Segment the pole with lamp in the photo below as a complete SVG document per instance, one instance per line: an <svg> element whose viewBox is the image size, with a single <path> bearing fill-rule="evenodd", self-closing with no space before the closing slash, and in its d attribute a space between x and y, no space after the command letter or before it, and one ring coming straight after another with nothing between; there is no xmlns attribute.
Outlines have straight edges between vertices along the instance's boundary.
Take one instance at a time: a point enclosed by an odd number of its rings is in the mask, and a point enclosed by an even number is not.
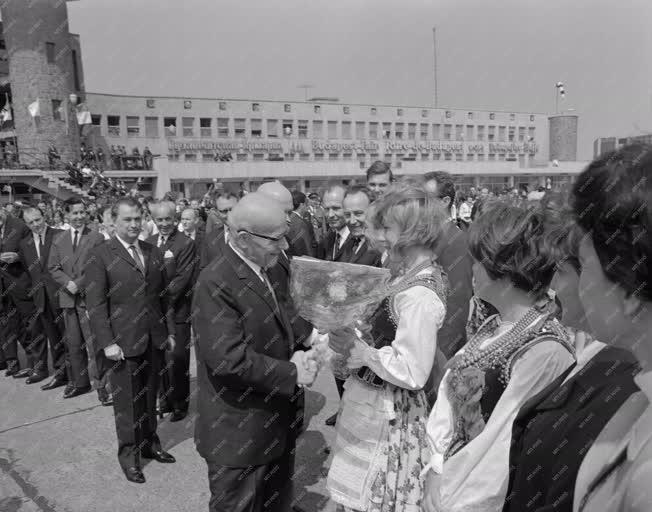
<svg viewBox="0 0 652 512"><path fill-rule="evenodd" d="M560 81L555 84L556 91L555 102L555 114L559 114L559 106L558 108L560 96L562 100L565 98L565 91L563 82Z"/></svg>

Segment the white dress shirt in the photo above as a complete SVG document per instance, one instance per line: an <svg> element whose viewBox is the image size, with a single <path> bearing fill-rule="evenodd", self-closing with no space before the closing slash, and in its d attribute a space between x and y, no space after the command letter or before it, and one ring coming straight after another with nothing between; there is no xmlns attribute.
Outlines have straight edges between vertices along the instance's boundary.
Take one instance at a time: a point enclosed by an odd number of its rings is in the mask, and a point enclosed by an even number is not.
<svg viewBox="0 0 652 512"><path fill-rule="evenodd" d="M39 260L41 258L40 251L40 245L45 242L45 240L46 230L44 230L42 234L37 234L33 232L33 237L35 245L37 256Z"/></svg>
<svg viewBox="0 0 652 512"><path fill-rule="evenodd" d="M145 263L144 256L142 250L139 245L139 241L140 240L136 239L133 244L127 242L122 239L116 233L115 237L124 247L129 255L133 258L132 251L130 250L130 246L134 245L136 249L136 252L141 262L142 268L145 268Z"/></svg>
<svg viewBox="0 0 652 512"><path fill-rule="evenodd" d="M77 242L78 246L81 240L81 236L84 228L78 228L78 229L71 226L69 227L71 239L74 248L75 236L75 232L77 232L78 233L77 238Z"/></svg>

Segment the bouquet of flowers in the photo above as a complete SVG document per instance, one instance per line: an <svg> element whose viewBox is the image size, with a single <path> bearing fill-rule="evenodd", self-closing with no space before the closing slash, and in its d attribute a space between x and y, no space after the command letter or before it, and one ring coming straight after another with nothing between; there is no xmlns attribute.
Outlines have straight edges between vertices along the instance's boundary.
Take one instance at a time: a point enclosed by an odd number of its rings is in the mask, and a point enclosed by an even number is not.
<svg viewBox="0 0 652 512"><path fill-rule="evenodd" d="M389 294L390 271L387 269L349 263L326 261L305 257L294 257L291 261L291 292L298 314L311 323L321 332L328 332L348 326L359 329L360 322L365 320L371 315L383 298ZM329 354L328 346L314 347L323 360L329 358L335 373L345 376L346 357L341 354Z"/></svg>

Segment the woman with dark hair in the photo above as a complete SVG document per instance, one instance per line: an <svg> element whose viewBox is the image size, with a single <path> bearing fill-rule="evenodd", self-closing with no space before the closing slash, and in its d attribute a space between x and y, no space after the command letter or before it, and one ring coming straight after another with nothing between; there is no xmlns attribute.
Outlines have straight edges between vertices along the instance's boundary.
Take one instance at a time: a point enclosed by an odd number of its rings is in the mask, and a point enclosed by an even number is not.
<svg viewBox="0 0 652 512"><path fill-rule="evenodd" d="M579 296L579 282L581 270L579 259L579 245L583 235L575 224L562 196L558 194L548 194L540 204L546 216L546 228L549 243L556 252L557 269L551 284L561 307L561 320L575 341L577 363L539 394L526 403L521 409L512 427L512 444L510 452L510 483L503 512L541 512L545 511L568 512L572 510L575 484L582 458L604 426L628 397L638 389L633 379L639 368L631 353L618 347L610 347L592 338L585 311Z"/></svg>
<svg viewBox="0 0 652 512"><path fill-rule="evenodd" d="M382 512L389 511L420 512L423 493L422 471L430 457L425 434L428 406L424 387L435 364L442 371L446 360L438 347L438 331L445 317L447 286L445 276L433 257L433 250L446 226L448 215L441 201L429 193L419 184L404 182L392 185L383 196L374 202L367 214L368 230L366 237L389 253L389 267L393 276L389 295L382 302L362 330L344 329L330 333L330 345L338 353L346 355L351 376L346 380L337 423L337 438L327 483L332 499L347 511Z"/></svg>
<svg viewBox="0 0 652 512"><path fill-rule="evenodd" d="M427 432L433 456L430 460L424 509L428 512L501 511L505 499L509 469L508 462L512 423L522 405L563 373L574 362L574 350L562 326L555 317L557 305L546 295L555 271L555 255L546 242L543 212L495 202L471 225L469 232L470 251L475 261L473 266L475 295L495 307L499 313L486 319L479 329L449 363L440 385L436 403L429 417Z"/></svg>
<svg viewBox="0 0 652 512"><path fill-rule="evenodd" d="M652 147L636 143L594 160L579 176L573 187L573 213L584 235L579 247L580 274L579 292L592 333L601 341L609 345L632 351L643 369L634 379L641 391L631 395L607 423L584 458L577 477L573 510L616 512L649 512L652 508L652 372L652 360L652 236Z"/></svg>

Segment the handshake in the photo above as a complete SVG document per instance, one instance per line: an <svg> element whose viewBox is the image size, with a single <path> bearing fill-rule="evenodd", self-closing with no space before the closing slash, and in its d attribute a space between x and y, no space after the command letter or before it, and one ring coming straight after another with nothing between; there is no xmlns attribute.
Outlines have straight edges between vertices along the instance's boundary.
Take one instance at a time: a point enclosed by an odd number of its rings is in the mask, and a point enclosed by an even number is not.
<svg viewBox="0 0 652 512"><path fill-rule="evenodd" d="M308 351L299 351L295 352L290 360L297 368L297 384L301 387L310 386L313 384L321 365L321 357L316 349L312 349Z"/></svg>

